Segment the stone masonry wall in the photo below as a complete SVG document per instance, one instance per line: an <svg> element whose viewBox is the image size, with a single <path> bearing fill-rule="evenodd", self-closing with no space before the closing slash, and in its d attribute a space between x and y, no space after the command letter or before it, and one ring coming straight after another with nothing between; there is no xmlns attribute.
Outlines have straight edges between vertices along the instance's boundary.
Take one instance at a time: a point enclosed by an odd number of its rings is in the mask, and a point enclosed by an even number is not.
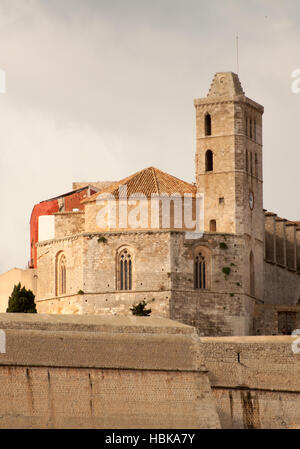
<svg viewBox="0 0 300 449"><path fill-rule="evenodd" d="M168 320L148 318L124 318L32 315L28 314L0 314L0 327L6 331L6 354L0 354L0 428L101 428L105 429L156 428L184 429L201 428L219 428L220 425L206 371L198 359L198 352L193 329Z"/></svg>
<svg viewBox="0 0 300 449"><path fill-rule="evenodd" d="M86 234L68 239L60 239L40 245L39 281L41 286L45 285L49 288L43 293L40 287L37 298L37 308L39 313L59 313L113 315L130 315L132 305L145 300L153 315L171 318L195 326L201 335L252 335L254 306L256 302L261 302L260 298L249 294L249 261L246 255L249 251L246 237L207 232L201 239L186 239L183 232L137 232L94 234ZM117 254L125 246L131 254L133 263L133 287L131 291L118 291L118 269ZM62 250L66 253L67 265L67 294L56 298L54 293L55 279L55 259L57 252ZM194 290L194 251L200 247L207 251L206 268L206 289ZM259 274L261 273L260 264L256 263L257 276L256 283L256 291L259 296L261 281ZM223 267L231 270L227 276L223 271ZM105 241L98 240L105 235ZM74 264L73 259L79 262ZM78 295L80 289L83 293Z"/></svg>
<svg viewBox="0 0 300 449"><path fill-rule="evenodd" d="M68 290L66 295L59 297L50 294L42 296L40 289L37 299L37 308L40 313L60 313L112 315L130 315L132 305L144 300L148 303L153 315L171 318L195 326L201 335L235 335L252 334L253 330L252 318L254 304L259 299L249 296L249 264L245 256L245 238L236 236L216 233L204 234L203 238L196 240L186 240L184 232L148 232L104 233L105 241L99 241L99 234L84 234L73 239L70 244L68 238L46 243L38 248L44 255L41 259L44 265L39 265L39 280L50 286L55 286L54 270L52 276L47 264L53 267L57 251L64 250L67 260L67 286L71 286L71 280L76 279L76 289ZM117 281L117 253L125 246L131 254L133 262L133 289L129 291L119 291ZM207 288L203 290L194 290L194 252L199 246L207 250L206 271ZM79 260L82 256L82 274L78 272L79 266L69 264L68 260L75 257ZM230 274L225 274L222 268L230 268ZM77 294L80 289L83 293Z"/></svg>
<svg viewBox="0 0 300 449"><path fill-rule="evenodd" d="M300 275L293 271L288 270L281 267L277 265L270 263L264 263L264 276L265 280L264 289L264 301L269 304L296 305L300 298Z"/></svg>
<svg viewBox="0 0 300 449"><path fill-rule="evenodd" d="M66 264L67 278L66 282L67 294L76 294L82 288L83 280L83 237L77 235L49 241L42 242L37 245L37 274L38 278L37 287L37 294L36 299L37 301L42 298L54 298L56 295L55 289L56 279L56 260L57 256L60 252L64 252L66 259Z"/></svg>
<svg viewBox="0 0 300 449"><path fill-rule="evenodd" d="M40 313L64 313L129 314L132 305L144 300L150 303L149 307L159 316L169 316L169 302L171 295L170 240L170 232L152 232L105 233L105 241L98 241L100 234L84 234L80 236L75 236L71 239L66 238L44 243L39 246L39 257L38 272L39 286L37 298L37 308ZM131 254L133 263L133 287L131 291L118 291L117 274L118 267L117 254L125 246ZM55 259L58 251L64 251L67 262L67 291L65 296L55 297ZM83 290L84 294L78 294L79 290Z"/></svg>
<svg viewBox="0 0 300 449"><path fill-rule="evenodd" d="M286 327L286 324L293 329L286 329L287 332L291 332L297 329L300 329L300 306L283 305L263 304L256 304L254 311L254 335L282 335L282 329L279 327ZM291 320L287 323L287 318L283 317L285 322L280 324L280 315L284 315L288 314L292 315Z"/></svg>
<svg viewBox="0 0 300 449"><path fill-rule="evenodd" d="M199 335L208 336L253 335L253 317L255 304L252 298L246 295L236 295L232 297L228 294L215 293L205 292L200 295L193 291L186 291L183 297L181 292L172 292L172 300L170 306L170 317L173 319L188 325L195 326Z"/></svg>
<svg viewBox="0 0 300 449"><path fill-rule="evenodd" d="M197 337L193 328L166 319L143 317L115 317L18 314L0 314L0 327L6 333L6 353L0 354L0 428L151 428L189 429L198 428L249 429L279 429L300 428L300 354L292 350L292 344L296 349L300 343L291 336L259 337Z"/></svg>
<svg viewBox="0 0 300 449"><path fill-rule="evenodd" d="M158 291L170 290L171 285L170 276L170 234L167 232L152 232L130 231L128 232L113 232L104 234L107 243L98 242L99 235L90 234L84 238L84 246L83 291L93 293L103 292L112 293L118 291L117 280L117 255L125 246L131 254L133 261L133 278L132 290L137 292Z"/></svg>
<svg viewBox="0 0 300 449"><path fill-rule="evenodd" d="M244 237L227 234L211 233L204 234L203 238L198 240L184 240L184 234L172 233L172 296L170 304L170 318L196 327L199 335L248 335L253 333L253 319L254 305L260 299L249 296L249 262L244 254L248 252L246 246L247 242ZM195 290L193 283L194 275L193 258L194 252L198 247L207 248L211 257L209 262L207 259L207 278L211 278L208 289ZM226 267L230 269L230 274L226 275L222 270ZM255 269L259 270L259 263ZM258 275L258 282L262 282Z"/></svg>
<svg viewBox="0 0 300 449"><path fill-rule="evenodd" d="M282 337L246 337L200 338L200 350L207 368L222 427L234 429L239 428L253 429L262 428L266 429L275 428L300 428L300 360L299 355L292 352L292 344L295 338L288 336Z"/></svg>
<svg viewBox="0 0 300 449"><path fill-rule="evenodd" d="M171 296L171 291L151 291L137 292L126 291L115 293L105 292L107 293L90 294L86 293L82 295L78 294L70 296L67 295L62 297L46 299L37 301L37 309L38 313L55 314L65 314L102 315L113 316L120 315L125 316L132 315L131 309L132 305L143 301L147 301L147 308L152 310L151 315L168 318L170 317L169 304Z"/></svg>
<svg viewBox="0 0 300 449"><path fill-rule="evenodd" d="M62 238L80 233L84 231L84 212L59 212L54 214L55 216L55 239Z"/></svg>

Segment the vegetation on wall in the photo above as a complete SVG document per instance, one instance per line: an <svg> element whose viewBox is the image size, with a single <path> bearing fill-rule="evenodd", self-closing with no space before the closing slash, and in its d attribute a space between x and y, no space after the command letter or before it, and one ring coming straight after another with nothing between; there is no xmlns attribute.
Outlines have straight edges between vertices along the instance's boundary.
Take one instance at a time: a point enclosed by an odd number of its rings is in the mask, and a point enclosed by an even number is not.
<svg viewBox="0 0 300 449"><path fill-rule="evenodd" d="M230 274L231 270L231 268L229 267L223 267L222 272L227 276Z"/></svg>
<svg viewBox="0 0 300 449"><path fill-rule="evenodd" d="M25 287L21 287L21 283L17 284L19 285L15 285L11 295L8 302L8 307L6 311L8 313L37 313L35 302L34 303L35 296L31 290L27 290Z"/></svg>
<svg viewBox="0 0 300 449"><path fill-rule="evenodd" d="M107 239L103 236L99 236L97 240L98 240L98 243L107 243Z"/></svg>
<svg viewBox="0 0 300 449"><path fill-rule="evenodd" d="M148 316L150 315L152 310L151 309L147 309L145 308L147 304L144 300L136 305L133 305L130 309L133 315L138 316Z"/></svg>

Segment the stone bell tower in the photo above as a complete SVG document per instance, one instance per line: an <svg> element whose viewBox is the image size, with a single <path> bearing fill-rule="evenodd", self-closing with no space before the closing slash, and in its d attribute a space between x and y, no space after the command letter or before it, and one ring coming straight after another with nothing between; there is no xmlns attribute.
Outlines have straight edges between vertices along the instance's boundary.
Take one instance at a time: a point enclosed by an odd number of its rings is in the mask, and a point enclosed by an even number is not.
<svg viewBox="0 0 300 449"><path fill-rule="evenodd" d="M198 191L204 193L205 209L205 232L213 231L238 234L253 234L263 241L262 172L262 121L263 107L245 96L237 74L229 72L222 72L215 75L207 97L195 100L196 114L196 135L197 139L196 160L196 179Z"/></svg>
<svg viewBox="0 0 300 449"><path fill-rule="evenodd" d="M245 272L254 271L254 264L257 269L262 269L263 257L264 223L262 184L262 123L263 107L245 96L237 74L230 72L220 72L215 75L208 93L207 97L195 100L196 116L196 180L198 192L204 194L204 232L212 232L234 234L245 237L244 243L245 251L244 255L245 267ZM246 276L248 286L247 290L262 296L262 289L263 278L258 282L259 273L256 277L256 289L253 280L254 276Z"/></svg>

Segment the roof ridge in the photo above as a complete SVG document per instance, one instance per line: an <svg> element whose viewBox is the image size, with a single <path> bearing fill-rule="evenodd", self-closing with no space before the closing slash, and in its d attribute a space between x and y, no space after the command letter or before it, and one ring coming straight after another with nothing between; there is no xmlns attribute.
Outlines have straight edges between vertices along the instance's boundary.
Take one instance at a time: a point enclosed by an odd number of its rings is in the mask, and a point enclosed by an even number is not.
<svg viewBox="0 0 300 449"><path fill-rule="evenodd" d="M174 178L180 182L188 185L191 186L194 184L189 182L188 182L177 177L161 170L156 168L154 169L163 174L166 175L171 178Z"/></svg>
<svg viewBox="0 0 300 449"><path fill-rule="evenodd" d="M128 195L134 191L137 192L140 190L143 194L150 195L155 192L160 195L162 191L169 194L176 192L180 193L185 192L196 193L196 188L193 184L176 177L154 167L150 166L128 176L119 181L117 181L106 188L83 200L82 203L85 203L95 201L100 194L109 193L114 194L117 199L118 193L117 191L120 186L128 183Z"/></svg>
<svg viewBox="0 0 300 449"><path fill-rule="evenodd" d="M154 179L155 184L158 194L160 194L160 191L159 186L157 180L156 172L154 171L157 170L153 167L151 167L149 168L153 171L152 172Z"/></svg>

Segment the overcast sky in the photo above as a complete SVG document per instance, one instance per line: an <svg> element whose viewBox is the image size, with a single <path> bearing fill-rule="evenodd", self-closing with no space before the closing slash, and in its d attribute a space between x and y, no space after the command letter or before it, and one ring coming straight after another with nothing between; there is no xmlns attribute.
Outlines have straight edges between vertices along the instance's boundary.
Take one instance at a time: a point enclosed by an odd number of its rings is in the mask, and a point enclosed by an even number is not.
<svg viewBox="0 0 300 449"><path fill-rule="evenodd" d="M29 219L34 204L70 190L73 181L117 180L148 166L154 166L189 182L194 181L195 125L194 98L205 97L214 73L220 71L236 71L235 34L239 34L239 76L246 95L264 106L264 207L288 219L300 220L300 206L298 195L300 160L300 95L291 92L292 71L300 68L300 3L295 0L6 0L0 0L0 68L6 72L6 94L0 94L0 164L1 184L0 203L2 216L0 239L1 250L0 273L16 266L24 268L29 258Z"/></svg>

